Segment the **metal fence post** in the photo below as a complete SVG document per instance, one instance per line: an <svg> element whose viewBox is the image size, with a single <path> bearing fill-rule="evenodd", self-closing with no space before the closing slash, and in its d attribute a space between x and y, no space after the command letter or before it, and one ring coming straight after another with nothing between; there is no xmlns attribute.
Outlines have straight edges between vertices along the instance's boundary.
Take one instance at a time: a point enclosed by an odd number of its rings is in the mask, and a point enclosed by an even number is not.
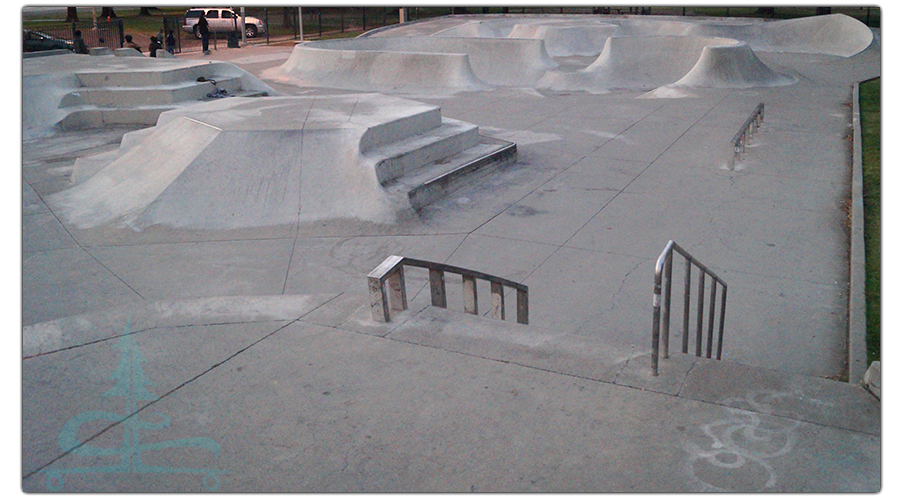
<svg viewBox="0 0 900 500"><path fill-rule="evenodd" d="M660 320L661 286L662 277L659 273L655 273L653 300L653 318L651 344L651 371L653 376L658 376L659 342L660 344Z"/></svg>
<svg viewBox="0 0 900 500"><path fill-rule="evenodd" d="M701 356L702 346L702 340L703 334L702 334L704 302L705 294L705 272L701 268L699 277L698 294L697 329L696 347L695 354L697 357Z"/></svg>
<svg viewBox="0 0 900 500"><path fill-rule="evenodd" d="M673 256L674 252L670 252L665 263L665 307L662 320L662 357L666 360L669 356L669 327L670 321L671 299L672 278Z"/></svg>
<svg viewBox="0 0 900 500"><path fill-rule="evenodd" d="M478 313L477 286L475 277L467 275L463 275L462 279L463 287L464 311L470 314L477 315Z"/></svg>
<svg viewBox="0 0 900 500"><path fill-rule="evenodd" d="M447 306L446 288L445 281L445 274L442 270L429 269L429 278L431 294L432 305L438 307L446 308Z"/></svg>
<svg viewBox="0 0 900 500"><path fill-rule="evenodd" d="M499 283L491 282L491 296L492 318L496 319L505 320L505 298L503 292L503 285Z"/></svg>
<svg viewBox="0 0 900 500"><path fill-rule="evenodd" d="M692 268L692 263L690 258L686 258L684 288L684 309L683 313L682 342L682 353L686 354L688 351L689 338L690 320L690 291Z"/></svg>

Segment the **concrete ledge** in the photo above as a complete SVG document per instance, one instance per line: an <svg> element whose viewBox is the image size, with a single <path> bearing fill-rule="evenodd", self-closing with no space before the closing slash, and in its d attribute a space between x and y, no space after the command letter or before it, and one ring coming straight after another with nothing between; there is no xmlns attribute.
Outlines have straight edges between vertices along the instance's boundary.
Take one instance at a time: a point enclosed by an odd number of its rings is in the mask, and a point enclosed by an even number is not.
<svg viewBox="0 0 900 500"><path fill-rule="evenodd" d="M866 329L866 298L865 281L866 273L865 254L864 221L861 136L859 102L859 84L855 83L853 87L852 107L853 147L851 192L852 190L851 222L850 288L848 309L849 315L849 330L848 353L849 383L854 384L861 383L867 368Z"/></svg>
<svg viewBox="0 0 900 500"><path fill-rule="evenodd" d="M67 55L72 54L72 51L65 49L56 49L54 50L50 50L33 52L29 52L23 53L23 58L30 58L51 56L58 55Z"/></svg>
<svg viewBox="0 0 900 500"><path fill-rule="evenodd" d="M875 361L870 366L868 370L867 370L863 379L863 383L867 390L879 400L881 399L881 374L880 361Z"/></svg>

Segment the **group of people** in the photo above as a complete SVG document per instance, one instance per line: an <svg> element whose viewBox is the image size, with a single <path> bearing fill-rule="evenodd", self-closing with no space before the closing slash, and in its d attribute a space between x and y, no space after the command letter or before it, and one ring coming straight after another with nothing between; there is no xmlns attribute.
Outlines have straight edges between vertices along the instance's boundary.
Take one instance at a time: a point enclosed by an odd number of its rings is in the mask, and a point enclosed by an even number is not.
<svg viewBox="0 0 900 500"><path fill-rule="evenodd" d="M165 43L165 50L171 54L175 54L175 49L176 41L173 30L168 30L168 33L164 37L161 29L156 36L150 36L149 53L149 57L157 57L157 52L163 48L163 43ZM202 49L204 54L210 54L209 47L209 23L204 14L201 12L197 25L197 31L200 35L202 44ZM77 54L89 54L89 50L82 36L81 30L75 30L73 42L73 51ZM132 48L142 53L141 47L134 42L132 35L125 35L125 40L123 47L128 48Z"/></svg>
<svg viewBox="0 0 900 500"><path fill-rule="evenodd" d="M163 48L163 41L165 44L165 50L171 54L175 54L175 49L176 41L173 30L169 30L167 35L163 36L162 30L155 36L151 36L150 43L148 48L150 57L157 57L157 52ZM77 54L89 54L89 50L83 38L81 30L75 30L73 41L73 51ZM134 42L132 35L125 35L125 40L123 47L128 48L132 48L142 53L141 47Z"/></svg>

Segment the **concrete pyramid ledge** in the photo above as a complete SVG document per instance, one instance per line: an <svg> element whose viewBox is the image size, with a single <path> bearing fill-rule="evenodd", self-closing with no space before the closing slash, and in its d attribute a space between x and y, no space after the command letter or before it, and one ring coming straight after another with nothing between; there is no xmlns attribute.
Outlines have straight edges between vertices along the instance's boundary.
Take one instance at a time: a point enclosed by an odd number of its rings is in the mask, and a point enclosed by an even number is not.
<svg viewBox="0 0 900 500"><path fill-rule="evenodd" d="M468 150L482 151L477 128L454 121L444 123L438 106L374 94L321 97L228 98L163 112L155 128L127 135L118 151L78 161L72 177L80 184L50 197L49 202L70 223L82 229L111 225L139 230L156 225L179 228L220 230L289 225L295 222L331 219L353 219L389 224L401 213L420 208L451 191L476 169L461 171L449 160ZM416 179L420 169L441 162L442 170L418 181L399 183L408 188L403 193L387 189L381 184L404 176ZM492 159L506 144L494 144L480 155ZM444 179L426 194L419 191L436 179ZM503 165L516 157L502 154ZM464 156L459 161L474 161ZM434 140L427 139L437 131Z"/></svg>

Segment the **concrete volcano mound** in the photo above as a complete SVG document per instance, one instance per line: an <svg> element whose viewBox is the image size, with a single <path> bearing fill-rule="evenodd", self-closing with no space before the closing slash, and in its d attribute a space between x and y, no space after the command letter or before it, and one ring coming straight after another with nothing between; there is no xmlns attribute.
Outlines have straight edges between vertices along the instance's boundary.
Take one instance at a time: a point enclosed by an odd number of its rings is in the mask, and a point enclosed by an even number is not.
<svg viewBox="0 0 900 500"><path fill-rule="evenodd" d="M760 61L746 43L731 39L714 37L678 36L643 36L639 37L612 37L607 40L603 51L594 63L583 69L573 72L548 72L537 87L557 91L583 91L595 93L603 93L615 90L649 90L668 85L703 87L738 88L777 86L787 85L796 82L793 78L776 72Z"/></svg>
<svg viewBox="0 0 900 500"><path fill-rule="evenodd" d="M380 223L393 223L398 213L422 206L461 183L461 172L453 171L460 161L470 166L462 174L472 174L472 158L492 157L499 144L479 135L476 126L441 117L440 107L393 97L367 94L317 97L230 98L163 113L155 127L126 135L118 151L77 161L73 178L79 184L52 196L49 201L68 222L82 228L112 225L141 229L156 225L180 228L233 229L281 225L322 219L355 219ZM421 174L426 180L441 179L440 190L414 180ZM433 164L440 164L441 172L432 171Z"/></svg>

